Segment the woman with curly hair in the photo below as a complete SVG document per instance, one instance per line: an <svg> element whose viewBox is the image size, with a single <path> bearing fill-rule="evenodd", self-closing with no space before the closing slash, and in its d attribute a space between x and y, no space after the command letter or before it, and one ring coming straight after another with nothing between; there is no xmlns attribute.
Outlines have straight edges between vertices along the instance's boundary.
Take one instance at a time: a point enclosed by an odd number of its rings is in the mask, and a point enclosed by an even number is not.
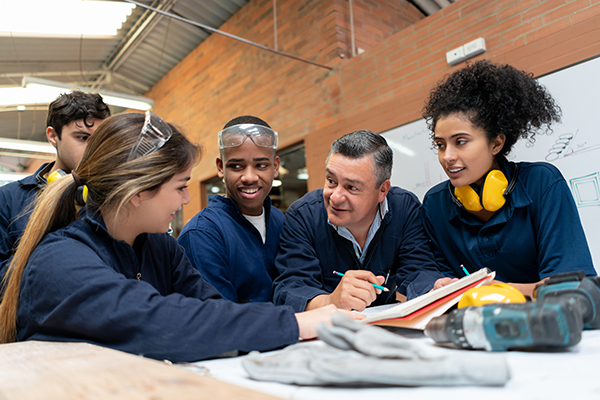
<svg viewBox="0 0 600 400"><path fill-rule="evenodd" d="M497 280L511 283L526 295L531 296L534 286L546 278L560 272L583 270L589 275L596 275L577 209L567 183L557 168L545 162L508 162L507 156L519 138L532 140L540 129L549 130L552 123L560 121L560 109L546 90L532 75L508 65L497 65L487 61L478 61L450 75L432 91L423 112L440 162L449 179L430 189L424 198L423 209L424 224L438 265L445 275L455 278L465 276L461 266L472 272L484 267L496 271ZM439 288L455 279L442 277L433 287Z"/></svg>

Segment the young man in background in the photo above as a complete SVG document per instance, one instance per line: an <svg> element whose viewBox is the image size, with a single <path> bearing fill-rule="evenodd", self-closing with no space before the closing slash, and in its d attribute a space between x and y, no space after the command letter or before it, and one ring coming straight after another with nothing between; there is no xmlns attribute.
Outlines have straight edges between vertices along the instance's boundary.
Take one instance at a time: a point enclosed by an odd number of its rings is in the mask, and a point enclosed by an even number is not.
<svg viewBox="0 0 600 400"><path fill-rule="evenodd" d="M46 133L47 139L56 149L56 161L43 164L35 173L20 180L0 187L0 204L4 204L0 209L0 279L4 276L17 244L29 220L29 212L34 208L29 206L35 200L37 193L46 186L48 177L58 171L63 171L68 173L76 167L84 151L88 138L93 134L100 123L110 116L110 110L99 94L83 92L76 90L70 93L62 94L50 104L48 112Z"/></svg>

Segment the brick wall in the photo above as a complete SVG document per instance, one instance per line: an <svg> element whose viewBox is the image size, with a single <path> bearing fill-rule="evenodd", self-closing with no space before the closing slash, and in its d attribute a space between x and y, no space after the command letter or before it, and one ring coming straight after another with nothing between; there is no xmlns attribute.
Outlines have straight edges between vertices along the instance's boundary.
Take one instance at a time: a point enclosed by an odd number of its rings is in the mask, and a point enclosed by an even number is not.
<svg viewBox="0 0 600 400"><path fill-rule="evenodd" d="M368 129L381 132L417 119L426 97L433 84L461 64L451 68L445 61L445 52L478 37L485 37L488 51L478 57L511 64L540 75L600 54L600 0L499 0L461 0L395 33L392 25L373 18L369 29L369 12L381 18L381 10L367 7L386 5L387 1L354 0L354 18L362 24L356 33L367 50L355 58L340 58L349 51L347 2L339 0L277 0L279 50L334 68L329 70L286 58L213 34L154 87L147 95L155 99L155 111L167 120L179 123L192 139L205 145L205 155L194 171L194 184L216 175L213 159L217 156L216 133L229 119L242 114L253 114L264 119L280 132L282 148L304 140L309 175L309 191L322 186L325 157L332 141L344 134L357 129ZM252 0L220 28L225 31L271 47L274 43L271 0ZM405 22L416 11L409 5L398 13L388 9L382 12ZM184 223L200 209L200 199L194 196L192 203L184 209ZM194 194L202 193L199 186L194 188ZM409 3L389 0L400 5Z"/></svg>
<svg viewBox="0 0 600 400"><path fill-rule="evenodd" d="M425 16L406 0L353 0L353 14L355 49L356 54L367 50L425 17ZM335 14L340 52L344 58L352 57L351 42L351 32L350 9L349 0L334 0Z"/></svg>
<svg viewBox="0 0 600 400"><path fill-rule="evenodd" d="M446 63L445 52L479 37L486 38L487 52L470 60L486 58L499 63L508 63L539 76L592 57L600 55L600 0L548 1L530 0L514 1L460 0L405 29L353 59L344 61L337 69L340 79L342 120L305 136L307 165L310 175L308 185L309 191L323 186L324 159L332 141L344 134L360 128L381 132L419 119L424 102L433 85L451 71L462 67L464 63L451 67Z"/></svg>

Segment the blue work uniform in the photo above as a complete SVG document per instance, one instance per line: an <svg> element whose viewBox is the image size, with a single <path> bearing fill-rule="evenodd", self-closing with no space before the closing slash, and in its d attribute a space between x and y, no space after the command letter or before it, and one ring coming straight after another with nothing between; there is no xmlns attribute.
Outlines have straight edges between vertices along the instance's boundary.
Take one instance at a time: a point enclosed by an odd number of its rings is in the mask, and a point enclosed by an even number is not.
<svg viewBox="0 0 600 400"><path fill-rule="evenodd" d="M212 357L235 350L246 351L256 350L263 351L298 342L299 332L293 309L289 307L277 307L271 303L257 303L239 304L223 299L212 285L204 281L185 255L183 248L169 234L142 234L137 237L133 247L110 236L100 215L87 213L82 218L47 235L32 253L23 274L17 319L18 340L85 341L127 352L157 359L168 359L172 361L193 361Z"/></svg>
<svg viewBox="0 0 600 400"><path fill-rule="evenodd" d="M30 175L18 181L12 182L0 187L0 218L0 279L2 279L16 249L16 246L24 231L27 225L37 194L46 183L44 176L52 169L55 162L43 164L33 175Z"/></svg>
<svg viewBox="0 0 600 400"><path fill-rule="evenodd" d="M388 211L383 218L380 226L368 247L363 264L358 258L351 241L342 237L328 221L322 189L310 192L292 204L286 213L280 240L280 249L276 259L276 266L280 274L274 281L274 300L276 304L290 305L297 311L303 311L308 301L320 294L331 294L340 282L340 277L333 274L334 270L342 273L348 270L369 270L375 275L390 276L385 284L391 291L380 293L372 306L395 302L395 294L396 290L410 299L425 293L432 289L434 282L443 276L434 262L422 224L420 202L414 194L398 187L392 187L387 195Z"/></svg>
<svg viewBox="0 0 600 400"><path fill-rule="evenodd" d="M283 213L272 206L268 196L264 202L264 209L266 232L265 244L263 243L261 234L243 215L233 200L212 194L209 198L209 206L197 214L185 225L178 238L192 264L199 270L203 278L214 286L224 298L237 302L260 301L272 301L272 283L276 273L274 262L278 247L279 237L283 222Z"/></svg>
<svg viewBox="0 0 600 400"><path fill-rule="evenodd" d="M486 267L496 272L496 279L506 282L521 283L534 283L554 274L569 271L584 270L587 275L596 275L591 256L575 203L565 180L557 168L550 164L541 162L537 163L522 162L518 164L516 185L503 206L485 223L452 202L448 181L442 182L428 191L424 199L423 212L424 223L436 261L444 274L453 277L462 277L461 263L470 273ZM505 162L500 166L510 183L515 173L514 167Z"/></svg>

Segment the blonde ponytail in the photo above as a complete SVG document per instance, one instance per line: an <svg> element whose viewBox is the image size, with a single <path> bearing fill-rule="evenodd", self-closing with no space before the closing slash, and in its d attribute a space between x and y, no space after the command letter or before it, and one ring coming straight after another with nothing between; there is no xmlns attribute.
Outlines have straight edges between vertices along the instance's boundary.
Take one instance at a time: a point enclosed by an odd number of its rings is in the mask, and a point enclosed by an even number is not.
<svg viewBox="0 0 600 400"><path fill-rule="evenodd" d="M67 175L50 185L42 192L32 213L24 233L20 240L17 250L3 279L2 284L3 297L0 306L0 343L9 343L16 341L17 331L17 316L22 276L31 254L44 237L51 231L67 225L76 219L76 213L75 198L76 186L71 175Z"/></svg>

